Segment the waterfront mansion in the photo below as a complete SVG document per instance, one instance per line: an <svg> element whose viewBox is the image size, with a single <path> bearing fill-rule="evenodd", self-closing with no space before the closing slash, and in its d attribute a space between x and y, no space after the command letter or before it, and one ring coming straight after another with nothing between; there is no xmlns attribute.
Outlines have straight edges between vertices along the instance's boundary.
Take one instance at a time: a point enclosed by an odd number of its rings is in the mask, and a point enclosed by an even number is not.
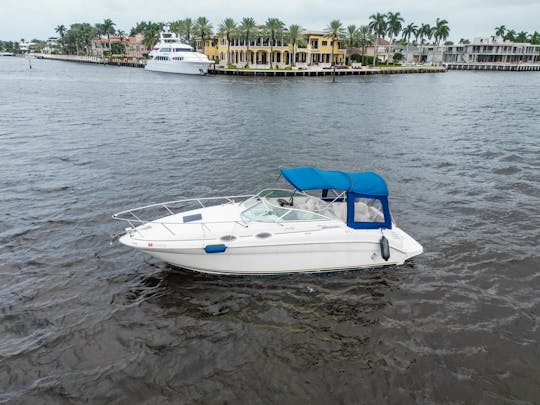
<svg viewBox="0 0 540 405"><path fill-rule="evenodd" d="M259 35L249 41L249 47L244 38L232 38L229 49L225 35L220 35L203 41L199 38L196 43L198 51L203 52L211 59L225 66L232 65L239 67L268 68L272 61L272 66L282 68L291 65L294 57L294 65L300 68L308 66L330 67L332 58L332 39L327 37L323 31L304 30L300 39L294 46L287 41L285 33L277 36L274 46L270 47L270 40L268 36ZM335 41L334 48L334 62L339 65L345 63L347 51L344 41Z"/></svg>

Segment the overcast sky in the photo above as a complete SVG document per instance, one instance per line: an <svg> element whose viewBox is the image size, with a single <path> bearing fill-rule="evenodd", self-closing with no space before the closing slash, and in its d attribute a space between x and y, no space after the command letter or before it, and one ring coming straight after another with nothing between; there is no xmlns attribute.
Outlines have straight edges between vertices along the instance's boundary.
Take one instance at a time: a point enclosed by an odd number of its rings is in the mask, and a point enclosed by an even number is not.
<svg viewBox="0 0 540 405"><path fill-rule="evenodd" d="M196 0L192 1L172 0L0 0L0 40L15 40L37 38L43 39L55 35L54 28L61 23L67 26L75 22L96 23L110 17L116 24L116 28L128 31L138 21L144 20L161 21L172 21L187 17L207 16L215 28L226 16L238 20L245 16L254 17L258 23L263 23L267 17L278 17L288 25L295 23L309 29L324 29L332 19L340 19L345 25L352 24L361 25L367 23L371 14L378 12L399 11L407 23L412 22L433 24L437 17L447 19L451 28L450 39L455 41L461 39L492 35L495 27L503 24L517 31L540 31L540 0L330 0Z"/></svg>

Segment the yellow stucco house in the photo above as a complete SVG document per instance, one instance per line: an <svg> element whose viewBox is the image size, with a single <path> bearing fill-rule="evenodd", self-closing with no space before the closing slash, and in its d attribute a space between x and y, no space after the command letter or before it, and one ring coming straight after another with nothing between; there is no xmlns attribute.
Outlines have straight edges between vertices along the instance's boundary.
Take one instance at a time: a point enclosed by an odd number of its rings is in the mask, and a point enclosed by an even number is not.
<svg viewBox="0 0 540 405"><path fill-rule="evenodd" d="M331 67L332 51L332 42L330 38L326 37L324 31L303 30L302 35L302 40L294 46L287 41L285 33L279 36L274 46L270 47L270 40L268 36L260 35L249 41L249 53L245 38L235 38L231 41L229 58L226 36L221 35L205 40L204 49L201 39L197 40L197 50L206 54L210 59L218 61L222 66L233 65L238 67L265 68L270 67L270 58L272 58L272 65L283 68L291 65L292 57L296 58L294 65L300 68L310 66ZM334 46L334 62L339 65L344 64L347 51L341 41L337 41Z"/></svg>

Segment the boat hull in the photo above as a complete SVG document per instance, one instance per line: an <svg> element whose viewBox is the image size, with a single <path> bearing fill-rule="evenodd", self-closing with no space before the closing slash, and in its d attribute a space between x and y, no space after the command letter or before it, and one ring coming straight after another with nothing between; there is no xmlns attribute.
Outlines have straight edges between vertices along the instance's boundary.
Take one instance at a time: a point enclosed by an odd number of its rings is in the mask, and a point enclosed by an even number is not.
<svg viewBox="0 0 540 405"><path fill-rule="evenodd" d="M269 275L293 273L331 272L335 271L403 264L408 259L422 253L422 247L418 244L414 247L416 251L410 249L406 251L390 247L390 257L387 262L382 257L379 243L367 242L337 242L335 243L304 243L281 245L259 246L225 247L224 251L209 253L202 246L198 248L164 248L154 243L152 247L142 246L136 248L174 266L205 273L236 275ZM120 241L131 247L135 247L126 234Z"/></svg>
<svg viewBox="0 0 540 405"><path fill-rule="evenodd" d="M144 70L152 71L170 73L193 75L204 75L208 73L208 70L211 63L207 62L197 61L162 61L148 60Z"/></svg>

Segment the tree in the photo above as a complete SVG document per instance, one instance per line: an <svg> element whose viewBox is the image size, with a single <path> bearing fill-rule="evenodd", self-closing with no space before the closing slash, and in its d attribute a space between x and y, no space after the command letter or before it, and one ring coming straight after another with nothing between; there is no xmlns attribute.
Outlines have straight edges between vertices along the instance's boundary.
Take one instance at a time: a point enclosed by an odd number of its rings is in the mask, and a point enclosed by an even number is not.
<svg viewBox="0 0 540 405"><path fill-rule="evenodd" d="M389 54L386 62L388 67L390 57L390 53L392 49L393 41L394 36L398 36L401 31L404 20L401 16L399 12L388 12L386 16L387 27L387 31L390 38Z"/></svg>
<svg viewBox="0 0 540 405"><path fill-rule="evenodd" d="M201 38L202 42L202 50L204 53L205 47L205 40L212 35L212 26L206 17L201 16L196 19L193 29L197 36Z"/></svg>
<svg viewBox="0 0 540 405"><path fill-rule="evenodd" d="M419 62L422 62L423 53L424 37L431 37L432 27L428 24L421 23L417 34L420 41L419 40L420 52L420 57Z"/></svg>
<svg viewBox="0 0 540 405"><path fill-rule="evenodd" d="M370 16L370 21L369 26L373 32L375 37L374 53L373 66L377 65L376 64L377 58L378 38L386 32L386 15L379 13L377 13Z"/></svg>
<svg viewBox="0 0 540 405"><path fill-rule="evenodd" d="M55 32L59 34L60 36L60 41L62 48L63 52L65 52L64 47L64 36L66 31L66 27L62 24L60 25L59 25L55 28Z"/></svg>
<svg viewBox="0 0 540 405"><path fill-rule="evenodd" d="M506 29L505 25L502 25L498 27L495 27L495 34L496 36L504 38L505 34L507 29Z"/></svg>
<svg viewBox="0 0 540 405"><path fill-rule="evenodd" d="M181 20L181 24L180 37L184 39L188 44L193 45L192 40L192 33L194 28L194 24L191 18L186 18L183 20Z"/></svg>
<svg viewBox="0 0 540 405"><path fill-rule="evenodd" d="M357 42L357 35L358 37L357 28L355 24L347 26L347 36L349 52L347 53L350 53L352 49ZM349 56L349 65L351 60Z"/></svg>
<svg viewBox="0 0 540 405"><path fill-rule="evenodd" d="M276 37L283 32L285 25L282 21L277 18L268 18L264 26L268 32L270 37L270 67L272 70L273 64L273 46L275 45Z"/></svg>
<svg viewBox="0 0 540 405"><path fill-rule="evenodd" d="M102 24L103 34L107 35L109 54L109 58L111 57L112 53L110 36L115 34L115 23L110 19L105 19Z"/></svg>
<svg viewBox="0 0 540 405"><path fill-rule="evenodd" d="M235 21L231 18L227 18L220 24L219 29L219 34L224 35L225 35L227 42L227 65L230 64L230 49L231 41L233 37L235 34L237 26L236 25Z"/></svg>
<svg viewBox="0 0 540 405"><path fill-rule="evenodd" d="M515 40L516 42L523 43L527 42L527 38L528 36L527 32L521 31L516 35Z"/></svg>
<svg viewBox="0 0 540 405"><path fill-rule="evenodd" d="M450 30L447 20L437 18L436 21L433 31L434 40L437 46L437 50L438 50L440 43L441 40L445 41L448 38ZM442 62L442 54L441 57L441 61L439 62Z"/></svg>
<svg viewBox="0 0 540 405"><path fill-rule="evenodd" d="M516 31L512 29L512 30L507 31L505 35L504 39L509 41L514 42L516 37Z"/></svg>
<svg viewBox="0 0 540 405"><path fill-rule="evenodd" d="M249 44L253 34L256 24L254 18L250 17L244 17L242 20L238 29L240 34L245 41L247 50L246 51L246 60L245 67L249 67L250 54L249 51Z"/></svg>
<svg viewBox="0 0 540 405"><path fill-rule="evenodd" d="M290 57L290 64L291 66L295 66L296 56L296 47L300 38L301 38L301 32L302 30L300 25L294 24L289 26L288 33L288 38L289 42L292 46L292 57Z"/></svg>
<svg viewBox="0 0 540 405"><path fill-rule="evenodd" d="M418 33L418 28L414 23L410 23L403 29L402 34L404 41L405 39L406 45L406 61L408 61L409 57L409 47L411 36L417 37Z"/></svg>
<svg viewBox="0 0 540 405"><path fill-rule="evenodd" d="M334 58L335 49L335 45L339 40L343 38L345 34L345 30L341 21L339 20L332 20L325 30L325 37L329 38L331 41L332 50L331 55L331 66L333 67L332 72L332 81L335 82L335 76L336 64Z"/></svg>
<svg viewBox="0 0 540 405"><path fill-rule="evenodd" d="M534 45L536 45L540 44L540 33L536 31L530 35L529 38L529 42Z"/></svg>
<svg viewBox="0 0 540 405"><path fill-rule="evenodd" d="M191 18L185 18L187 19L178 20L170 24L170 29L180 38L192 46L192 34L194 25Z"/></svg>
<svg viewBox="0 0 540 405"><path fill-rule="evenodd" d="M357 40L360 47L362 47L362 65L366 64L365 63L365 55L366 47L372 44L373 42L373 38L372 36L370 27L367 25L363 25L358 28L357 33Z"/></svg>
<svg viewBox="0 0 540 405"><path fill-rule="evenodd" d="M158 41L160 33L163 27L163 23L156 23L148 21L148 22L143 24L138 28L143 31L137 31L144 36L142 43L146 48L146 49L151 50Z"/></svg>

